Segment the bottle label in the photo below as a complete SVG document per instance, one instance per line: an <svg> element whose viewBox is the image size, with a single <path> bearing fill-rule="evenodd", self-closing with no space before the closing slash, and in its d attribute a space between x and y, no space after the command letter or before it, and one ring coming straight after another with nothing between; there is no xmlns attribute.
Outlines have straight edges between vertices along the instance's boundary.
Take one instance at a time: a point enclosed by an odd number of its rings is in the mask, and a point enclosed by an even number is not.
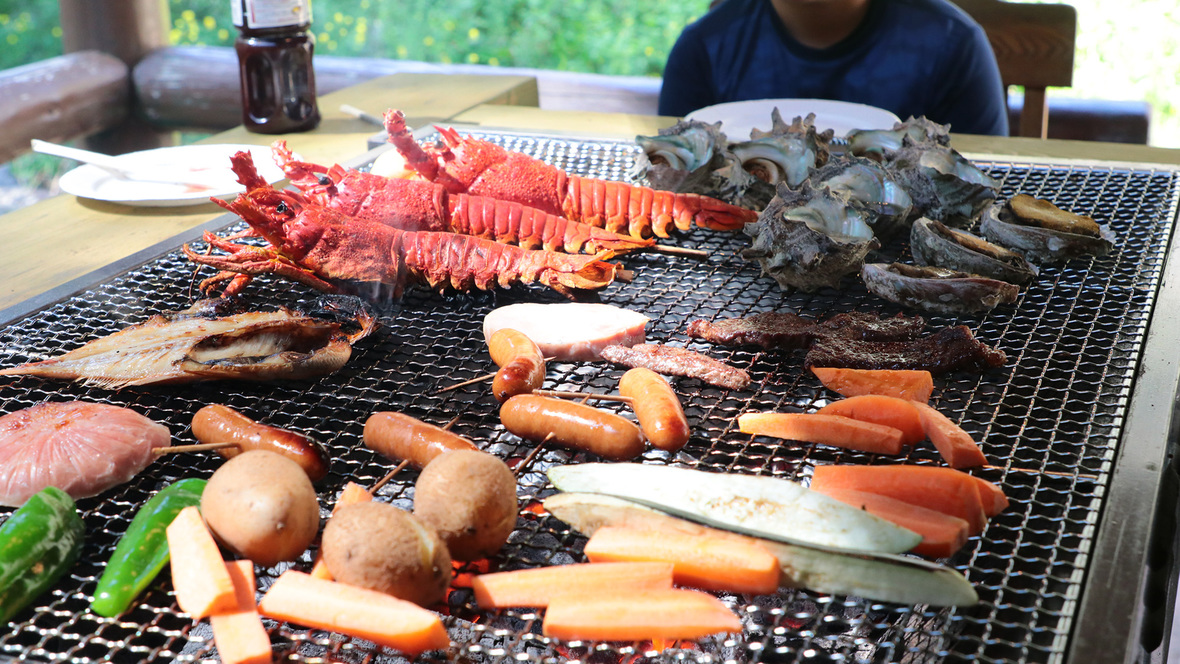
<svg viewBox="0 0 1180 664"><path fill-rule="evenodd" d="M311 11L310 0L231 0L232 19L234 26L257 29L274 28L307 24L311 23Z"/></svg>

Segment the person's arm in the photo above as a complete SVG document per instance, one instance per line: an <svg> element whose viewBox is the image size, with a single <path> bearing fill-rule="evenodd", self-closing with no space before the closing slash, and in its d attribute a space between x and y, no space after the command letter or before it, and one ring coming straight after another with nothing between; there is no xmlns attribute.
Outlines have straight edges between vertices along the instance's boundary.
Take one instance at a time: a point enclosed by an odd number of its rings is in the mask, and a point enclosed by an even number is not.
<svg viewBox="0 0 1180 664"><path fill-rule="evenodd" d="M711 67L706 49L703 43L686 30L680 36L670 52L665 68L658 104L658 114L664 116L681 117L694 110L717 103L711 78Z"/></svg>
<svg viewBox="0 0 1180 664"><path fill-rule="evenodd" d="M962 46L948 62L949 66L943 79L948 82L937 102L938 111L937 116L943 118L941 122L950 123L952 133L1007 136L1009 131L1005 89L1002 84L998 66L993 52L982 28L975 28L969 38L962 40Z"/></svg>

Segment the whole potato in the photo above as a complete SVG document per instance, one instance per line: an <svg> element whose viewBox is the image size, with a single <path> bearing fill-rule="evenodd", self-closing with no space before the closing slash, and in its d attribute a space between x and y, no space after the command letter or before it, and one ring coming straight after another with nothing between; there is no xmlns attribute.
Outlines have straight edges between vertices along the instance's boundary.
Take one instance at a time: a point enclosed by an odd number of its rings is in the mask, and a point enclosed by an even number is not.
<svg viewBox="0 0 1180 664"><path fill-rule="evenodd" d="M421 473L415 485L414 514L424 522L436 529L455 559L467 561L485 558L495 554L505 543L515 527L518 514L515 477L505 463L495 456L483 452L462 450L446 453L432 460Z"/></svg>
<svg viewBox="0 0 1180 664"><path fill-rule="evenodd" d="M299 464L279 454L263 450L251 450L234 457L223 464L210 478L201 498L201 512L206 523L216 538L232 551L260 565L271 567L281 561L294 561L312 544L319 529L319 504L312 483Z"/></svg>
<svg viewBox="0 0 1180 664"><path fill-rule="evenodd" d="M451 557L445 545L432 528L422 523L410 513L387 503L364 502L342 506L329 519L322 537L322 555L329 572L339 582L378 591L428 607L443 600L452 576Z"/></svg>

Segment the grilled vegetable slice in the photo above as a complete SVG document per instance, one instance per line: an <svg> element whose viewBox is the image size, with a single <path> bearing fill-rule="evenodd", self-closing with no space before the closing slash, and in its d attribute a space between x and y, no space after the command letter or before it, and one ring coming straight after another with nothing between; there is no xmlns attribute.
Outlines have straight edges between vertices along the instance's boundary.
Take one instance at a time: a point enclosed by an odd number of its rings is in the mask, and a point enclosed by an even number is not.
<svg viewBox="0 0 1180 664"><path fill-rule="evenodd" d="M0 624L6 624L17 614L66 574L76 561L82 549L84 526L72 498L62 490L49 486L35 493L0 526Z"/></svg>
<svg viewBox="0 0 1180 664"><path fill-rule="evenodd" d="M948 567L908 557L880 554L858 554L821 547L789 544L759 539L759 543L766 547L779 561L782 570L781 587L803 588L822 593L860 596L871 600L909 604L927 604L941 606L971 606L979 601L973 586L958 572ZM588 537L599 528L608 525L689 532L711 532L711 528L669 515L634 502L613 497L586 493L561 493L546 498L543 506L553 515Z"/></svg>
<svg viewBox="0 0 1180 664"><path fill-rule="evenodd" d="M763 476L712 473L678 467L627 463L589 463L572 466L556 466L548 471L549 478L558 489L611 495L641 503L668 513L727 530L792 544L806 543L864 552L902 553L911 549L922 540L920 535L787 480Z"/></svg>
<svg viewBox="0 0 1180 664"><path fill-rule="evenodd" d="M199 505L206 479L189 478L178 481L157 492L138 512L119 541L97 585L91 607L96 614L107 617L116 616L129 608L134 600L156 577L171 558L165 530L180 511L186 507Z"/></svg>

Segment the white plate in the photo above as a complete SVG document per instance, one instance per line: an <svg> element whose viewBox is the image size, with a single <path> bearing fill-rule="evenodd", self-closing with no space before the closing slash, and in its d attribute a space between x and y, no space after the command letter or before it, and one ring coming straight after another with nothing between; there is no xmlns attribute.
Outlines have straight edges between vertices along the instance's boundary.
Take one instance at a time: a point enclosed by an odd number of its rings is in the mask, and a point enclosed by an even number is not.
<svg viewBox="0 0 1180 664"><path fill-rule="evenodd" d="M836 136L843 137L853 129L891 129L900 119L889 111L868 105L821 99L766 99L724 103L698 109L689 113L685 118L709 123L722 122L722 130L731 142L747 141L753 128L768 131L771 127L771 116L773 109L777 107L784 121L790 123L795 116L805 117L810 113L816 114L815 125L818 132L833 128Z"/></svg>
<svg viewBox="0 0 1180 664"><path fill-rule="evenodd" d="M211 197L228 198L244 191L232 171L230 157L238 151L249 150L260 175L272 184L285 178L284 174L273 162L271 149L266 146L223 144L209 144L160 148L115 156L119 167L135 172L136 180L121 179L95 166L82 165L64 174L60 179L61 190L79 197L138 206L171 207L207 203ZM193 182L189 185L149 180L155 173L161 178L176 178Z"/></svg>

